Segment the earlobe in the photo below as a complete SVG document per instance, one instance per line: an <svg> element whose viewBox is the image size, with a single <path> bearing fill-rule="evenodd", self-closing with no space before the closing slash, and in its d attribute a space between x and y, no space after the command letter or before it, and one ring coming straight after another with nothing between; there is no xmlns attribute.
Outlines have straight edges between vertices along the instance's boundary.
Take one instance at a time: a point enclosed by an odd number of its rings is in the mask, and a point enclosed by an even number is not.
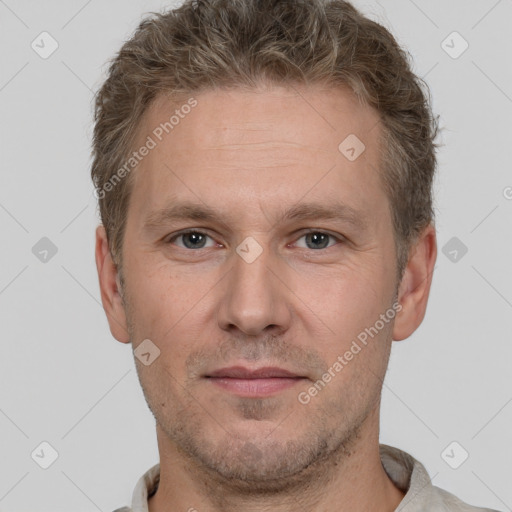
<svg viewBox="0 0 512 512"><path fill-rule="evenodd" d="M130 343L125 311L120 291L119 273L111 255L105 229L101 224L96 230L96 241L95 256L100 288L102 302L109 324L112 335L119 341L123 343Z"/></svg>
<svg viewBox="0 0 512 512"><path fill-rule="evenodd" d="M396 317L393 332L393 340L399 341L408 338L420 325L425 315L437 253L437 246L435 229L433 225L429 225L424 230L410 251L410 256L399 287L398 300L402 307L401 311Z"/></svg>

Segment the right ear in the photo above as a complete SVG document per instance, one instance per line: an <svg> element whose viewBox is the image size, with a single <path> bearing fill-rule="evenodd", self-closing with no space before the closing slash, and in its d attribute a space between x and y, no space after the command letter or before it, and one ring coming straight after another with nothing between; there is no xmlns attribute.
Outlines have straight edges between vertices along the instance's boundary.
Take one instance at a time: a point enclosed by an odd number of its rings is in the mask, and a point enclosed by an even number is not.
<svg viewBox="0 0 512 512"><path fill-rule="evenodd" d="M111 332L115 339L123 343L130 343L129 333L127 327L126 314L119 288L119 279L117 267L112 259L105 228L101 225L96 228L96 239L95 256L101 294L102 303L108 320Z"/></svg>

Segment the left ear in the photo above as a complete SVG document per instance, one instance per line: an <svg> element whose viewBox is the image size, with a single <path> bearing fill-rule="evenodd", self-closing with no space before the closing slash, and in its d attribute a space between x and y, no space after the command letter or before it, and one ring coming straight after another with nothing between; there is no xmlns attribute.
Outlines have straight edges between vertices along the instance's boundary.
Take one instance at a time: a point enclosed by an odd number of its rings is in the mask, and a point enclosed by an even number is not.
<svg viewBox="0 0 512 512"><path fill-rule="evenodd" d="M408 338L420 325L425 315L437 254L437 245L435 227L430 223L423 231L414 245L410 248L409 259L401 281L398 293L398 301L402 307L396 317L393 332L393 340L399 341Z"/></svg>

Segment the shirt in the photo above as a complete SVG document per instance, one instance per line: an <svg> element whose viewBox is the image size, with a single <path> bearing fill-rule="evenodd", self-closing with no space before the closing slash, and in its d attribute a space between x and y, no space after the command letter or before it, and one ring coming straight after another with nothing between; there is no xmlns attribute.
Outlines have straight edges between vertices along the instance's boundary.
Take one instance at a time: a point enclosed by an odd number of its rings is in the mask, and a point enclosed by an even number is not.
<svg viewBox="0 0 512 512"><path fill-rule="evenodd" d="M453 495L433 485L424 466L410 455L403 451L393 447L381 444L380 453L382 464L389 477L394 483L406 495L394 512L497 512L490 509L474 507L463 502ZM156 464L145 473L138 481L133 494L131 507L118 508L115 512L148 512L148 497L154 494L158 487L160 472L160 465Z"/></svg>

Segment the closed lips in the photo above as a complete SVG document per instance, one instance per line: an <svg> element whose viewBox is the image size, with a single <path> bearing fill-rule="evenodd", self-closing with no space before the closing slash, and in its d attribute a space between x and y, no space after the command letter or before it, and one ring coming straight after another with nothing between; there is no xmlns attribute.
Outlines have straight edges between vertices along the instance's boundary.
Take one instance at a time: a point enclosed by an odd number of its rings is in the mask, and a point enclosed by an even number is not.
<svg viewBox="0 0 512 512"><path fill-rule="evenodd" d="M251 370L243 367L231 367L217 370L206 375L207 378L221 378L244 379L259 379L282 378L292 378L299 379L304 377L293 373L285 369L273 367L269 367Z"/></svg>

